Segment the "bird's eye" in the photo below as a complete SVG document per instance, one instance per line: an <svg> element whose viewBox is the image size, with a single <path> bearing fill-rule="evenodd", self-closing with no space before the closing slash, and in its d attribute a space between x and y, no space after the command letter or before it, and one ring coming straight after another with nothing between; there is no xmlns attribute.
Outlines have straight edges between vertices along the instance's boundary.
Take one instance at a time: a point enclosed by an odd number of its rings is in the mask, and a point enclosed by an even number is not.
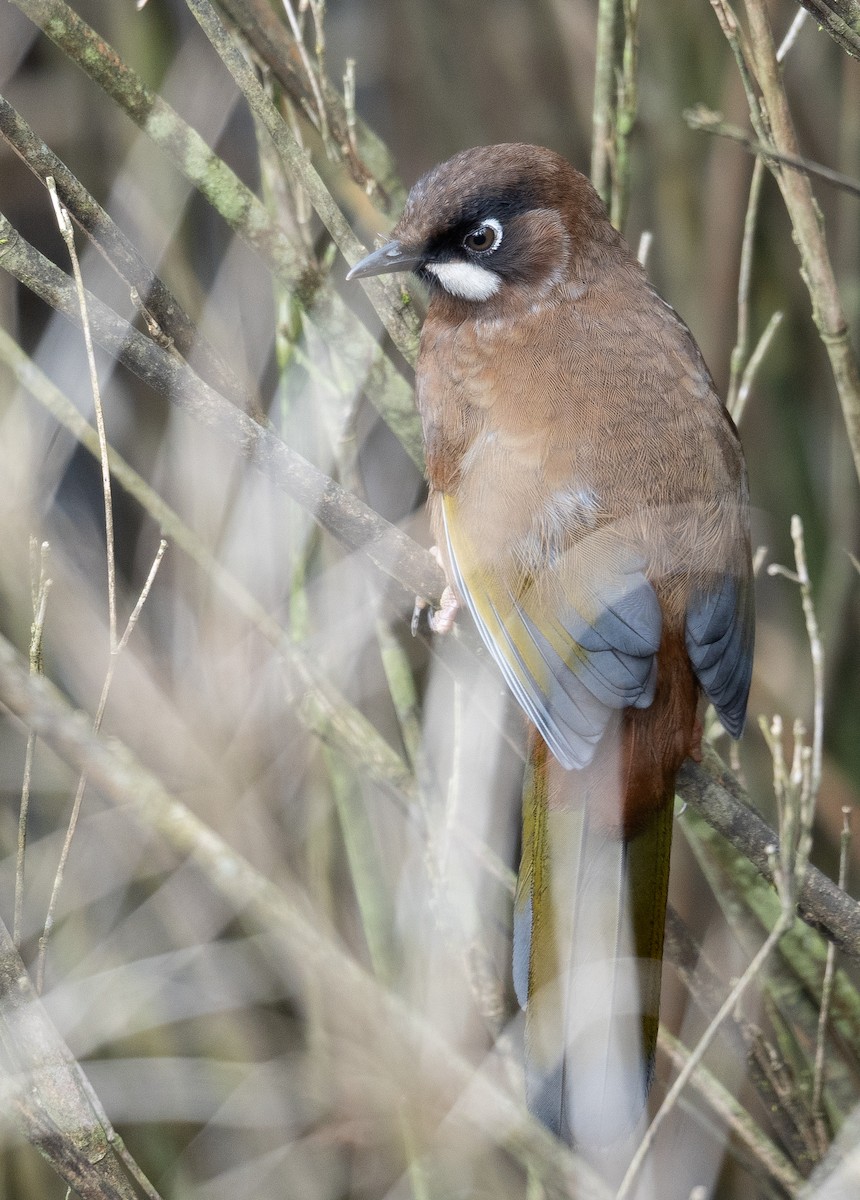
<svg viewBox="0 0 860 1200"><path fill-rule="evenodd" d="M468 250L479 253L485 253L496 250L502 239L502 226L496 219L487 219L473 230L464 238L463 245Z"/></svg>

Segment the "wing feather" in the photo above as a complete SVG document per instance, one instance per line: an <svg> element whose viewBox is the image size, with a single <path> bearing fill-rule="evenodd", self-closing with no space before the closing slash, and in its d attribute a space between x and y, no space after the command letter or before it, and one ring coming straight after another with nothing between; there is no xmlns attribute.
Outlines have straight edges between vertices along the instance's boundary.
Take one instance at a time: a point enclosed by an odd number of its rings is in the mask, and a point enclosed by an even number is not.
<svg viewBox="0 0 860 1200"><path fill-rule="evenodd" d="M662 616L657 596L645 575L643 559L609 531L588 535L593 540L586 554L580 545L553 559L551 579L534 574L525 577L479 569L479 558L458 526L455 501L446 495L442 504L447 546L456 586L471 613L485 643L517 699L560 762L569 769L587 766L613 712L630 706L647 707L653 698L656 681L656 656L662 632Z"/></svg>
<svg viewBox="0 0 860 1200"><path fill-rule="evenodd" d="M738 738L743 730L752 671L754 636L754 621L751 580L726 573L716 578L709 588L701 589L692 597L687 609L685 637L687 650L695 672L705 693L714 706L724 726L733 738Z"/></svg>

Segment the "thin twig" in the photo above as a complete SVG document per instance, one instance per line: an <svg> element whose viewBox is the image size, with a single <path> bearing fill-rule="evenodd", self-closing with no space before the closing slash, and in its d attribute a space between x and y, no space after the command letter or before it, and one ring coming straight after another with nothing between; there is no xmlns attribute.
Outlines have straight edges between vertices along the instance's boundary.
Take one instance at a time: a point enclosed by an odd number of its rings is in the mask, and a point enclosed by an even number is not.
<svg viewBox="0 0 860 1200"><path fill-rule="evenodd" d="M127 644L139 618L142 609L147 599L167 547L167 541L162 538L137 601L128 619L125 630L117 646L116 655L120 654Z"/></svg>
<svg viewBox="0 0 860 1200"><path fill-rule="evenodd" d="M773 313L744 369L733 406L728 411L737 425L741 421L752 386L755 377L775 334L783 319L783 313L779 311Z"/></svg>
<svg viewBox="0 0 860 1200"><path fill-rule="evenodd" d="M825 1072L825 1045L835 977L836 947L830 942L827 949L817 1035L813 1083L812 1106L819 1142L819 1152L824 1155L829 1139L825 1125L822 1100ZM851 838L851 810L848 806L842 808L843 826L840 842L840 851L838 877L838 886L844 890L846 885L849 850Z"/></svg>
<svg viewBox="0 0 860 1200"><path fill-rule="evenodd" d="M105 518L109 624L109 643L111 655L115 652L117 641L116 592L113 511L110 474L107 451L107 439L92 336L87 309L87 298L74 241L74 231L67 211L59 201L53 177L49 176L46 183L55 212L59 229L69 252L81 316L81 323L88 364L96 424L100 446L100 460Z"/></svg>
<svg viewBox="0 0 860 1200"><path fill-rule="evenodd" d="M811 771L812 775L811 784L813 796L817 796L820 787L822 767L824 690L824 653L812 596L806 558L802 519L796 514L791 519L791 534L794 546L796 574L777 564L772 564L767 568L770 576L781 575L795 582L799 585L809 644L813 675L813 737Z"/></svg>
<svg viewBox="0 0 860 1200"><path fill-rule="evenodd" d="M616 1200L625 1200L630 1195L638 1174L662 1124L673 1108L680 1094L703 1058L722 1022L733 1010L757 975L784 932L789 928L794 918L794 913L783 910L776 924L759 950L731 991L695 1047L690 1053L682 1069L669 1090L631 1161L617 1194Z"/></svg>
<svg viewBox="0 0 860 1200"><path fill-rule="evenodd" d="M36 991L41 994L43 990L48 943L53 929L59 897L88 779L87 772L83 771L79 778L47 909L43 931L40 937L35 978ZM142 590L128 620L124 633L115 646L111 648L108 665L93 723L94 735L100 731L115 672L118 657L126 646L136 624L167 547L166 541L162 538Z"/></svg>
<svg viewBox="0 0 860 1200"><path fill-rule="evenodd" d="M745 33L739 23L736 15L728 0L711 0L711 4L735 59L749 108L752 124L763 141L766 131L758 107L758 99L751 67L752 53Z"/></svg>
<svg viewBox="0 0 860 1200"><path fill-rule="evenodd" d="M778 62L782 63L795 43L799 34L809 15L805 9L799 8L777 51L776 57Z"/></svg>
<svg viewBox="0 0 860 1200"><path fill-rule="evenodd" d="M330 144L330 138L327 112L316 70L311 62L299 22L290 0L282 0L282 4L295 40L295 45L304 68L305 72L316 106L319 123L319 131L324 145L328 148Z"/></svg>
<svg viewBox="0 0 860 1200"><path fill-rule="evenodd" d="M36 555L36 539L31 537L32 602L33 612L29 652L30 672L35 675L43 673L42 647L47 601L52 582L47 573L49 543L42 542ZM27 740L19 814L15 880L13 939L16 947L20 947L23 923L23 903L25 879L25 862L32 769L36 740L35 735L31 730Z"/></svg>
<svg viewBox="0 0 860 1200"><path fill-rule="evenodd" d="M700 105L694 108L685 110L683 115L690 128L726 138L739 144L769 164L774 163L808 175L812 175L844 191L860 196L860 181L799 155L778 150L768 142L753 137L740 127L724 122L721 114Z"/></svg>
<svg viewBox="0 0 860 1200"><path fill-rule="evenodd" d="M726 1124L728 1128L767 1174L794 1196L804 1183L802 1177L776 1145L765 1135L760 1126L715 1077L700 1064L690 1080L692 1088ZM690 1056L686 1048L661 1025L658 1044L679 1071L685 1068Z"/></svg>
<svg viewBox="0 0 860 1200"><path fill-rule="evenodd" d="M755 237L761 192L765 169L763 161L758 157L754 165L745 217L739 268L738 291L737 338L730 358L730 380L726 402L727 409L737 424L737 398L741 377L746 361L749 338L750 316L749 296L751 283Z"/></svg>

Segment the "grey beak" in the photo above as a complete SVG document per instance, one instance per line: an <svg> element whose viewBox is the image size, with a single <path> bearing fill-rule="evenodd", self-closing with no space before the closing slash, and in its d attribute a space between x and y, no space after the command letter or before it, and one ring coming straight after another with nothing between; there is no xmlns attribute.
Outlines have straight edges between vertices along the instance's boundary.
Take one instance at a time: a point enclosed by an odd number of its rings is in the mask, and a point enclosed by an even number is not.
<svg viewBox="0 0 860 1200"><path fill-rule="evenodd" d="M420 264L422 258L414 251L404 247L397 241L392 241L374 251L358 262L348 273L346 277L348 281L358 278L401 271L411 271Z"/></svg>

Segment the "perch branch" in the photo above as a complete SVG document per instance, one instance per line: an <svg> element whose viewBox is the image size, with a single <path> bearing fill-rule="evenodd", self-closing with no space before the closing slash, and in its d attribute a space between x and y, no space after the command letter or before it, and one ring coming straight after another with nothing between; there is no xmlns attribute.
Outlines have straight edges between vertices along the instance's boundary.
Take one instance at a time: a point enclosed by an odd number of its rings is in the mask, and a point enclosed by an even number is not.
<svg viewBox="0 0 860 1200"><path fill-rule="evenodd" d="M681 768L678 778L678 791L682 798L695 807L709 825L740 850L769 882L775 881L770 851L779 844L778 835L749 805L748 798L734 775L725 768L714 751L706 747L703 764L696 764L688 760ZM810 863L798 899L798 915L808 924L822 933L853 958L860 959L860 905Z"/></svg>

